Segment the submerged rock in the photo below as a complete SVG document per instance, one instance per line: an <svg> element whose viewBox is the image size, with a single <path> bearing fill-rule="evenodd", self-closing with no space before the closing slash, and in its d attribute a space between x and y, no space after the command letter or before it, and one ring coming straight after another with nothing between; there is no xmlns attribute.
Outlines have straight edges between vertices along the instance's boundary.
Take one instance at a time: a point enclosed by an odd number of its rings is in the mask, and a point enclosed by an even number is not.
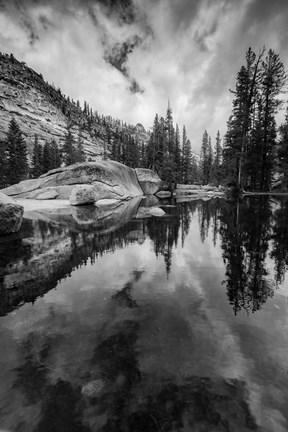
<svg viewBox="0 0 288 432"><path fill-rule="evenodd" d="M103 379L97 379L88 383L82 387L81 393L86 396L89 397L94 397L102 390L106 383L105 382Z"/></svg>
<svg viewBox="0 0 288 432"><path fill-rule="evenodd" d="M141 187L143 190L144 194L148 194L147 195L151 194L152 195L159 191L161 187L162 183L162 181L158 175L153 171L149 169L140 168L136 168L135 171L139 182Z"/></svg>
<svg viewBox="0 0 288 432"><path fill-rule="evenodd" d="M19 231L21 226L24 210L22 206L18 204L12 199L6 195L0 192L0 235L5 234L14 233Z"/></svg>
<svg viewBox="0 0 288 432"><path fill-rule="evenodd" d="M165 211L158 207L154 207L149 210L149 214L154 215L152 216L157 216L159 217L164 215L165 213Z"/></svg>
<svg viewBox="0 0 288 432"><path fill-rule="evenodd" d="M162 198L166 198L171 197L171 193L170 191L162 190L156 193L157 197Z"/></svg>

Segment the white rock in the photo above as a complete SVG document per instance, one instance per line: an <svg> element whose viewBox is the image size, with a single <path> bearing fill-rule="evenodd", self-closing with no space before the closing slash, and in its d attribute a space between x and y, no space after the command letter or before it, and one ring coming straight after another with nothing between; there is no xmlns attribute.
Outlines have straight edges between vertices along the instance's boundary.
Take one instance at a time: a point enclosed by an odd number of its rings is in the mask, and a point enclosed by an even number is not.
<svg viewBox="0 0 288 432"><path fill-rule="evenodd" d="M154 207L149 210L149 214L151 214L151 215L159 217L164 215L165 213L165 211L158 207Z"/></svg>

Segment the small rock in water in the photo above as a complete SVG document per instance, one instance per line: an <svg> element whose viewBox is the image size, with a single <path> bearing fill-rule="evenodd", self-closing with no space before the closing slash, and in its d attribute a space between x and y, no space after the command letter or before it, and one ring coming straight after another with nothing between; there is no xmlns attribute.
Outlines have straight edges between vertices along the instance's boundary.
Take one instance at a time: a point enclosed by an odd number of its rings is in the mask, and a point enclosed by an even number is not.
<svg viewBox="0 0 288 432"><path fill-rule="evenodd" d="M94 380L88 383L82 387L81 393L88 397L93 397L97 395L102 389L105 385L105 381L101 379L96 379L98 380Z"/></svg>
<svg viewBox="0 0 288 432"><path fill-rule="evenodd" d="M165 214L164 210L160 209L162 208L156 207L154 207L150 209L149 213L154 216L163 216Z"/></svg>

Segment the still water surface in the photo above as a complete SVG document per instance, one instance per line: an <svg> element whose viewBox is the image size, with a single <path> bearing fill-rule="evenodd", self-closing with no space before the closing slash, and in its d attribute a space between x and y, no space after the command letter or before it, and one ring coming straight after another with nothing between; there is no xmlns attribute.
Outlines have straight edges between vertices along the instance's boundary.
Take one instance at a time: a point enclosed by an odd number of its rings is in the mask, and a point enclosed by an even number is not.
<svg viewBox="0 0 288 432"><path fill-rule="evenodd" d="M208 201L197 200L163 207L166 213L163 218L147 217L148 202L136 200L99 210L92 207L28 213L19 234L0 239L0 342L0 431L19 432L72 432L76 431L115 432L259 431L284 432L288 431L288 288L285 276L288 264L288 201L269 200L261 197L248 199L238 203L215 199Z"/></svg>

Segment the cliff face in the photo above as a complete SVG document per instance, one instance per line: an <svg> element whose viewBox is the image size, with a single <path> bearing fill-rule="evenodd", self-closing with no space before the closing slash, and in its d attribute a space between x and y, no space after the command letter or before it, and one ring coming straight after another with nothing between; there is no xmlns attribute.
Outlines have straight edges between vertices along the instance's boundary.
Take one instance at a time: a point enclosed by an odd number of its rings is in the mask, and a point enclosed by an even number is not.
<svg viewBox="0 0 288 432"><path fill-rule="evenodd" d="M111 144L113 140L122 142L125 136L132 136L139 145L146 144L149 139L149 134L140 123L135 126L127 124L110 116L101 116L96 112L91 110L88 105L82 110L80 104L63 95L60 89L50 85L44 81L43 77L25 64L15 59L13 55L4 54L0 53L0 141L5 139L9 123L14 116L22 131L31 157L34 140L34 135L37 134L40 143L54 139L60 147L63 143L68 124L71 130L76 142L80 136L87 160L96 160L103 157L105 151L108 157L111 150Z"/></svg>
<svg viewBox="0 0 288 432"><path fill-rule="evenodd" d="M72 133L77 141L81 128L81 136L86 156L93 159L103 155L103 140L95 136L95 130L87 130L87 118L76 104L63 96L60 89L57 90L44 81L42 76L38 74L23 63L17 61L13 56L4 55L0 54L0 140L5 138L8 127L13 115L19 125L23 133L29 153L31 154L34 141L34 135L37 134L39 141L43 143L47 140L55 139L60 146L63 143L68 123L72 128Z"/></svg>

